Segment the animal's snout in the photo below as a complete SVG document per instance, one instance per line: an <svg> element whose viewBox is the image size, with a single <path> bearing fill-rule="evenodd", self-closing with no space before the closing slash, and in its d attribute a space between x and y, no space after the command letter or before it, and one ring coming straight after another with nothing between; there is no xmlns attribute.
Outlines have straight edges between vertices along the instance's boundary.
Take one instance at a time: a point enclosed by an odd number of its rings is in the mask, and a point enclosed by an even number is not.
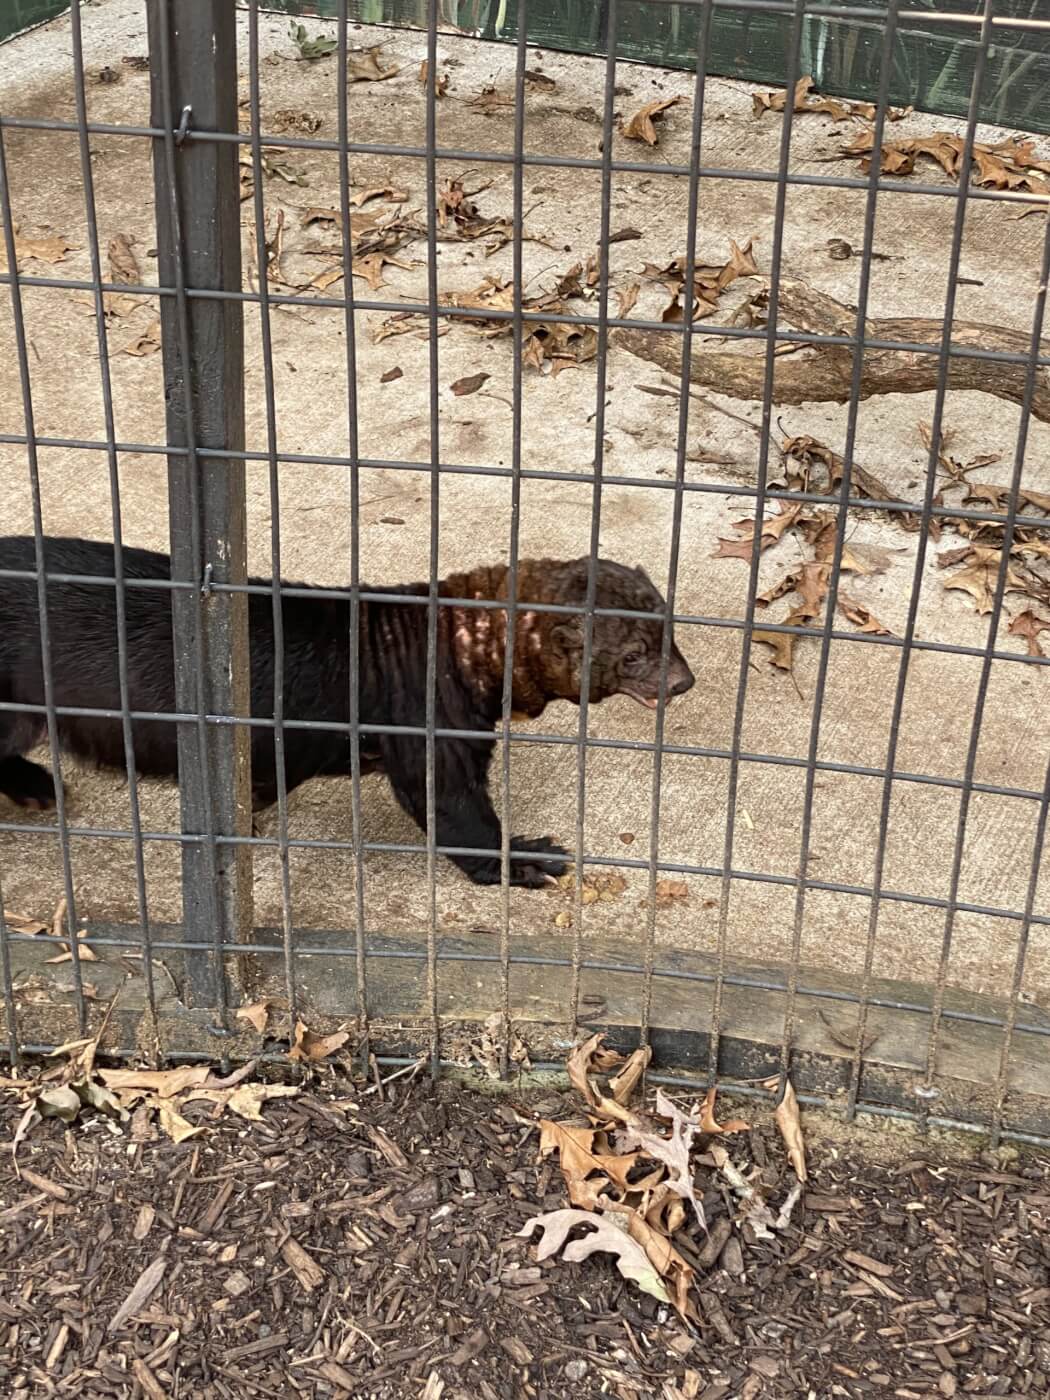
<svg viewBox="0 0 1050 1400"><path fill-rule="evenodd" d="M680 654L674 657L668 672L667 697L675 697L686 693L695 685L695 678L684 659Z"/></svg>

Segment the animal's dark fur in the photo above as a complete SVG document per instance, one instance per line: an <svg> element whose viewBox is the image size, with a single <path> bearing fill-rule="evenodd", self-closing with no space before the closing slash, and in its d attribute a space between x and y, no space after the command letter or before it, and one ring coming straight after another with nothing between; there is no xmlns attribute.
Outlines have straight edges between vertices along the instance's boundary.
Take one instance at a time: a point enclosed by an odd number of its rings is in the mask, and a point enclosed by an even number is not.
<svg viewBox="0 0 1050 1400"><path fill-rule="evenodd" d="M58 706L119 709L115 592L109 585L55 583L47 585L54 701ZM436 724L439 729L490 730L501 716L507 614L499 609L441 607L438 616ZM427 608L367 601L360 606L359 713L362 724L425 725ZM285 647L285 717L346 725L350 695L349 602L318 597L285 597L283 604ZM555 698L579 702L583 638L582 617L521 610L516 619L513 700L515 711L533 717ZM436 744L437 844L500 851L500 825L487 789L487 776L494 740L438 738ZM172 712L175 708L170 592L131 586L126 591L129 698L132 711ZM622 692L655 707L662 626L658 621L600 617L594 619L590 702ZM0 578L0 702L44 703L36 582ZM51 774L23 757L47 732L43 716L0 710L0 791L22 806L49 807L55 798ZM418 735L362 736L362 770L385 772L402 807L426 829L425 739ZM350 742L346 733L285 729L284 744L287 790L314 776L350 773ZM524 603L584 605L588 561L522 561L517 595ZM62 749L92 763L124 769L122 724L109 718L59 717L58 739ZM272 718L274 665L271 597L254 594L249 599L252 716ZM597 606L651 612L663 611L663 599L644 573L602 559L597 570ZM111 544L52 537L44 542L47 573L111 577L115 561ZM143 775L177 777L176 725L170 721L133 721L135 764ZM565 868L561 860L531 861L523 853L566 854L549 840L512 839L511 879L535 887ZM253 804L264 808L277 798L273 730L252 728ZM498 600L507 596L506 568L496 567L450 577L439 586L442 596ZM125 548L124 567L128 580L171 577L167 555ZM35 569L32 539L0 538L0 569ZM478 884L500 880L500 859L496 855L453 859ZM689 690L694 678L673 644L667 681L667 697ZM425 583L384 590L425 597Z"/></svg>

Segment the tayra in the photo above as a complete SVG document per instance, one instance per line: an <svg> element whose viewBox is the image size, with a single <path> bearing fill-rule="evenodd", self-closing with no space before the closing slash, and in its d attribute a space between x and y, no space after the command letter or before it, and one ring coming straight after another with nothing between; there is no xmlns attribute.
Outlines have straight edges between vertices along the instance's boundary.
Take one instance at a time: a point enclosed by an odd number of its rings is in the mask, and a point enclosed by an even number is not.
<svg viewBox="0 0 1050 1400"><path fill-rule="evenodd" d="M584 606L588 561L521 561L512 673L515 715L535 717L553 700L580 700L584 631L583 616L540 611L528 605ZM54 703L59 707L119 709L116 597L112 584L48 582L47 593ZM507 609L445 606L438 608L435 727L446 730L491 731L502 715ZM347 725L353 667L349 653L350 601L308 595L283 598L285 719ZM361 602L358 665L360 722L421 727L426 723L427 607L418 603ZM499 882L501 827L487 787L494 738L435 739L436 844L492 851L492 856L456 855L453 861L478 884ZM170 578L169 557L160 553L124 548L130 710L174 713L175 693L170 589L135 586L135 580ZM658 701L661 622L657 618L594 617L589 702L624 694L654 709ZM36 581L0 577L0 702L43 704L43 678ZM49 808L56 797L51 773L23 756L47 733L43 714L0 710L0 792L24 807ZM401 806L426 829L425 737L403 734L360 736L362 771L385 773ZM346 731L285 729L284 760L288 791L314 776L350 774L350 739ZM125 758L121 721L105 717L58 716L58 741L62 749L90 763L124 770ZM272 597L253 593L249 598L252 717L273 718L274 665ZM600 559L595 574L598 607L661 614L665 601L643 571ZM44 540L45 571L49 574L113 577L115 551L109 543L54 537ZM143 775L178 778L176 723L135 718L132 727L136 769ZM512 838L511 883L535 887L564 871L564 849L546 838ZM506 600L508 571L501 565L450 576L438 585L442 597ZM253 806L272 805L277 795L273 730L252 726ZM0 537L0 570L35 570L32 538ZM672 643L666 683L667 699L690 690L695 678ZM427 595L426 583L382 590L417 598Z"/></svg>

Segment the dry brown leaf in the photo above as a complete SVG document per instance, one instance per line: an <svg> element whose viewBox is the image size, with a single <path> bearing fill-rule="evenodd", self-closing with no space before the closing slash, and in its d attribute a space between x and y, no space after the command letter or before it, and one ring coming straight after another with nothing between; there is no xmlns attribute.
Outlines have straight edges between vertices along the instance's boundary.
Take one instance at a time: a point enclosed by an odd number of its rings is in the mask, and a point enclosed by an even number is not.
<svg viewBox="0 0 1050 1400"><path fill-rule="evenodd" d="M414 264L399 259L380 251L353 258L353 276L366 279L371 290L378 290L385 285L382 274L384 266L391 266L410 271Z"/></svg>
<svg viewBox="0 0 1050 1400"><path fill-rule="evenodd" d="M784 1091L782 1099L775 1109L774 1118L787 1148L789 1160L799 1180L805 1182L808 1177L798 1101L790 1079L784 1080ZM763 1087L772 1092L777 1092L780 1080L775 1076L764 1082Z"/></svg>
<svg viewBox="0 0 1050 1400"><path fill-rule="evenodd" d="M1010 138L995 144L973 142L971 180L978 185L1006 190L1024 190L1043 195L1050 195L1050 182L1044 176L1050 172L1050 163L1033 159L1031 141ZM964 138L954 133L942 131L911 138L902 138L883 144L881 152L881 173L905 175L913 172L920 157L933 161L956 181L961 173L965 148ZM843 148L841 153L845 158L860 157L861 168L866 171L870 168L874 145L874 131L858 132L851 144Z"/></svg>
<svg viewBox="0 0 1050 1400"><path fill-rule="evenodd" d="M258 1033L263 1034L267 1028L269 1012L272 1002L268 1000L263 1000L238 1008L234 1018L248 1021L255 1028Z"/></svg>
<svg viewBox="0 0 1050 1400"><path fill-rule="evenodd" d="M543 1231L535 1252L539 1263L560 1251L568 1262L581 1262L596 1252L606 1252L615 1256L617 1270L645 1292L665 1303L673 1301L644 1248L615 1223L615 1213L599 1215L576 1209L562 1209L532 1217L517 1234L519 1238L530 1238L538 1225ZM582 1238L566 1243L569 1233L578 1225L586 1225L590 1232Z"/></svg>
<svg viewBox="0 0 1050 1400"><path fill-rule="evenodd" d="M647 1258L660 1275L670 1283L674 1305L681 1316L690 1317L695 1315L695 1308L688 1296L695 1276L694 1271L665 1235L653 1228L646 1217L636 1211L627 1215L627 1224L630 1235L644 1250Z"/></svg>
<svg viewBox="0 0 1050 1400"><path fill-rule="evenodd" d="M702 1132L712 1134L726 1134L744 1131L750 1131L750 1125L743 1120L733 1119L720 1125L715 1118L714 1109L716 1094L716 1087L711 1087L707 1092L700 1109L700 1126Z"/></svg>
<svg viewBox="0 0 1050 1400"><path fill-rule="evenodd" d="M75 250L76 245L71 244L64 236L57 235L48 237L36 238L25 237L20 234L17 225L13 228L16 260L20 267L23 259L45 262L53 264L64 261L67 253ZM0 237L0 273L8 270L7 265L5 241Z"/></svg>
<svg viewBox="0 0 1050 1400"><path fill-rule="evenodd" d="M656 146L658 142L658 135L653 122L661 119L666 111L680 102L681 98L676 96L649 102L641 108L627 121L621 127L622 135L628 139L643 141L650 146Z"/></svg>
<svg viewBox="0 0 1050 1400"><path fill-rule="evenodd" d="M618 289L616 294L618 299L617 314L618 318L626 318L635 305L639 296L640 288L639 283L632 283L625 287Z"/></svg>
<svg viewBox="0 0 1050 1400"><path fill-rule="evenodd" d="M752 640L773 648L773 654L770 658L770 664L776 668L790 672L793 668L793 650L797 638L795 633L777 632L764 629L755 629L752 633Z"/></svg>
<svg viewBox="0 0 1050 1400"><path fill-rule="evenodd" d="M650 1046L637 1047L630 1055L622 1067L609 1083L609 1090L615 1102L624 1105L628 1103L651 1061L652 1051Z"/></svg>
<svg viewBox="0 0 1050 1400"><path fill-rule="evenodd" d="M211 1070L208 1065L191 1065L160 1071L133 1069L100 1069L97 1074L106 1087L114 1090L135 1089L150 1092L162 1098L172 1098L187 1089L199 1086L210 1078Z"/></svg>
<svg viewBox="0 0 1050 1400"><path fill-rule="evenodd" d="M596 1069L595 1059L601 1049L604 1033L597 1032L573 1048L567 1059L567 1072L573 1086L587 1104L592 1107L598 1104L598 1096L590 1082L589 1074Z"/></svg>
<svg viewBox="0 0 1050 1400"><path fill-rule="evenodd" d="M486 382L491 376L483 371L472 375L463 377L453 382L450 386L452 394L458 397L466 396L474 393L481 389Z"/></svg>
<svg viewBox="0 0 1050 1400"><path fill-rule="evenodd" d="M487 116L493 116L496 112L514 107L514 98L508 94L500 93L495 86L487 85L470 99L468 105L473 109Z"/></svg>
<svg viewBox="0 0 1050 1400"><path fill-rule="evenodd" d="M701 1129L700 1121L682 1112L659 1087L656 1094L656 1112L671 1123L671 1137L665 1138L646 1130L639 1119L628 1123L622 1135L623 1145L629 1149L637 1149L665 1165L668 1173L666 1184L673 1193L691 1205L702 1229L707 1229L702 1205L695 1193L690 1152L693 1138Z"/></svg>
<svg viewBox="0 0 1050 1400"><path fill-rule="evenodd" d="M313 277L307 285L312 289L323 292L344 276L344 268L340 265L333 265Z"/></svg>
<svg viewBox="0 0 1050 1400"><path fill-rule="evenodd" d="M393 382L403 377L403 371L399 366L395 366L380 376L380 383L385 384Z"/></svg>
<svg viewBox="0 0 1050 1400"><path fill-rule="evenodd" d="M1050 621L1039 617L1030 608L1013 618L1007 629L1008 633L1025 639L1027 646L1027 654L1031 656L1046 656L1038 641L1039 632L1050 629Z"/></svg>
<svg viewBox="0 0 1050 1400"><path fill-rule="evenodd" d="M348 77L351 82L364 81L382 81L393 77L401 71L398 65L383 69L379 63L383 45L375 45L364 51L355 51L348 54Z"/></svg>
<svg viewBox="0 0 1050 1400"><path fill-rule="evenodd" d="M10 931L32 936L48 932L48 925L36 918L11 910L3 909L3 916L4 923Z"/></svg>
<svg viewBox="0 0 1050 1400"><path fill-rule="evenodd" d="M845 572L852 572L865 577L885 572L892 561L891 552L881 547L857 543L852 543L844 546L841 557L841 569Z"/></svg>
<svg viewBox="0 0 1050 1400"><path fill-rule="evenodd" d="M794 112L811 112L830 115L836 122L856 117L872 122L876 114L875 104L861 101L853 101L824 97L814 92L814 78L806 74L798 79L794 93L793 108ZM787 91L772 92L760 92L752 94L753 114L760 118L766 111L781 112L786 109ZM902 109L890 107L886 110L889 121L899 120L910 113L911 108Z"/></svg>
<svg viewBox="0 0 1050 1400"><path fill-rule="evenodd" d="M595 1149L595 1137L605 1137L595 1129L560 1123L545 1119L540 1119L540 1156L545 1157L556 1151L559 1157L559 1164L571 1195L578 1184L595 1174L602 1180L596 1184L592 1184L591 1193L597 1206L597 1194L612 1180L621 1191L628 1190L628 1176L637 1163L638 1153L613 1154ZM574 1204L583 1204L580 1200L574 1199Z"/></svg>
<svg viewBox="0 0 1050 1400"><path fill-rule="evenodd" d="M890 630L878 621L867 607L840 591L837 597L838 608L848 620L858 626L860 632L876 635L891 635Z"/></svg>
<svg viewBox="0 0 1050 1400"><path fill-rule="evenodd" d="M176 1144L198 1135L204 1131L203 1125L193 1125L180 1114L173 1100L159 1097L148 1100L149 1106L157 1108L160 1127Z"/></svg>
<svg viewBox="0 0 1050 1400"><path fill-rule="evenodd" d="M777 514L765 518L762 523L760 535L760 551L764 552L798 522L802 509L802 504L777 501ZM740 540L718 539L718 546L713 557L724 557L739 558L749 563L753 553L756 531L755 519L749 518L734 523L732 527L745 536Z"/></svg>
<svg viewBox="0 0 1050 1400"><path fill-rule="evenodd" d="M380 187L369 188L358 192L350 198L350 204L357 208L374 199L395 203L402 203L410 197L408 191L397 187L388 185Z"/></svg>
<svg viewBox="0 0 1050 1400"><path fill-rule="evenodd" d="M281 1245L281 1254L298 1281L307 1292L311 1292L322 1284L326 1276L326 1272L294 1238L290 1237Z"/></svg>
<svg viewBox="0 0 1050 1400"><path fill-rule="evenodd" d="M158 316L147 326L145 330L121 347L122 352L137 357L145 357L153 354L161 348L161 323Z"/></svg>
<svg viewBox="0 0 1050 1400"><path fill-rule="evenodd" d="M293 1044L289 1052L289 1058L296 1061L315 1061L326 1058L344 1045L350 1038L349 1032L341 1031L327 1035L322 1035L312 1032L302 1020L298 1020L295 1027Z"/></svg>
<svg viewBox="0 0 1050 1400"><path fill-rule="evenodd" d="M718 312L720 296L737 278L756 275L759 269L752 250L753 238L742 247L730 239L730 258L724 264L710 264L696 259L693 270L693 320L705 319ZM641 274L648 279L660 282L671 294L671 301L662 314L661 320L670 323L681 322L684 318L683 304L688 270L684 254L663 265L646 262Z"/></svg>
<svg viewBox="0 0 1050 1400"><path fill-rule="evenodd" d="M436 98L442 98L448 91L450 77L448 73L435 73L434 90ZM424 59L421 63L418 76L420 86L427 88L429 69L428 60Z"/></svg>
<svg viewBox="0 0 1050 1400"><path fill-rule="evenodd" d="M967 592L974 600L976 611L983 615L992 611L1002 551L982 546L974 546L969 552L969 556L973 561L969 567L947 578L942 586L947 590L959 590ZM1006 591L1026 591L1024 581L1011 566L1007 566Z"/></svg>
<svg viewBox="0 0 1050 1400"><path fill-rule="evenodd" d="M110 240L108 247L110 282L131 285L141 285L141 276L136 257L131 246L131 240L126 234L119 234Z"/></svg>
<svg viewBox="0 0 1050 1400"><path fill-rule="evenodd" d="M300 226L305 228L315 223L332 224L338 229L343 225L340 211L334 208L312 206L303 211L300 217Z"/></svg>

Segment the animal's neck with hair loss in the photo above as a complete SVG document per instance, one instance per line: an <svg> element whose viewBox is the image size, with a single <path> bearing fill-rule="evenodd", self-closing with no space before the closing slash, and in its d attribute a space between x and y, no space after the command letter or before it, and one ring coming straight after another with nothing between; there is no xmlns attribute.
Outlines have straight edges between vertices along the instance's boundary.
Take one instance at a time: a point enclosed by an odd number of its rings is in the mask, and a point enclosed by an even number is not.
<svg viewBox="0 0 1050 1400"><path fill-rule="evenodd" d="M562 602L553 579L532 560L519 561L516 582L516 597L527 606L517 607L513 652L512 715L520 719L537 717L554 696L550 683L553 667L548 634L558 615L530 609L528 603ZM454 607L440 609L447 619L449 648L457 659L459 675L471 689L485 713L496 719L502 710L508 612L503 608ZM441 591L445 597L497 601L510 598L510 571L506 565L480 566L468 573L452 574L442 582Z"/></svg>

